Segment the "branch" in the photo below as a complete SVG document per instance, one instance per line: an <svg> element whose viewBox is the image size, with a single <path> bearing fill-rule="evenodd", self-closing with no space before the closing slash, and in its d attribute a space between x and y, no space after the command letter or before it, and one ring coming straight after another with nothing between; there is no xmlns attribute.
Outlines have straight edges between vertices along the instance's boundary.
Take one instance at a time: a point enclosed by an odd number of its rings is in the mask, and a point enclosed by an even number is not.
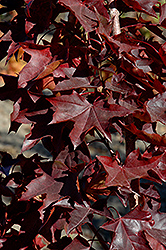
<svg viewBox="0 0 166 250"><path fill-rule="evenodd" d="M113 35L117 35L121 33L120 28L119 13L118 9L115 7L115 1L113 1L110 6L110 13L113 25Z"/></svg>
<svg viewBox="0 0 166 250"><path fill-rule="evenodd" d="M94 226L95 225L90 224L92 223L87 223L90 228L98 239L100 243L104 250L109 250L109 248L106 243L102 236L100 235L98 231Z"/></svg>

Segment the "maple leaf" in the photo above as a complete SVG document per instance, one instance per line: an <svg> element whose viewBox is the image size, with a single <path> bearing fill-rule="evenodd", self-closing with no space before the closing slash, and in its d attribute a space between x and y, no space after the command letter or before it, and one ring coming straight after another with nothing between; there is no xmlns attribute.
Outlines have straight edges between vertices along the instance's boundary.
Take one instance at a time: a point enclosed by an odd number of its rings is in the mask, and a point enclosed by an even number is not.
<svg viewBox="0 0 166 250"><path fill-rule="evenodd" d="M166 98L166 92L165 92L161 94L159 94L152 99L147 102L146 107L147 111L150 115L151 119L152 122L159 121L164 124L166 125L166 100L165 102Z"/></svg>
<svg viewBox="0 0 166 250"><path fill-rule="evenodd" d="M97 19L94 12L92 11L84 5L82 1L78 0L73 1L71 0L59 0L59 3L64 5L68 7L71 11L75 13L75 15L80 22L81 24L84 28L86 32L90 32L94 30L97 25Z"/></svg>
<svg viewBox="0 0 166 250"><path fill-rule="evenodd" d="M66 250L78 250L76 249L84 250L88 250L92 249L93 250L89 244L87 240L79 235L77 235L68 246L63 249Z"/></svg>
<svg viewBox="0 0 166 250"><path fill-rule="evenodd" d="M110 18L110 17L107 10L104 5L104 0L85 0L84 3L88 5L92 10L94 7L95 5L95 7L99 13L99 14L103 16L109 20Z"/></svg>
<svg viewBox="0 0 166 250"><path fill-rule="evenodd" d="M162 181L166 182L166 151L162 156L160 161L158 165L154 170L158 175Z"/></svg>
<svg viewBox="0 0 166 250"><path fill-rule="evenodd" d="M160 13L161 11L160 20L160 25L164 27L165 29L166 27L166 19L165 15L166 9L166 3L164 3L161 7Z"/></svg>
<svg viewBox="0 0 166 250"><path fill-rule="evenodd" d="M50 0L34 0L30 1L25 1L27 2L26 9L26 14L29 22L30 21L36 24L33 29L33 32L38 34L43 32L44 30L48 28L50 23L50 19L52 15L52 10L50 2Z"/></svg>
<svg viewBox="0 0 166 250"><path fill-rule="evenodd" d="M149 130L141 129L143 130L138 130L134 124L133 123L129 125L124 125L125 128L130 131L134 134L140 139L153 144L154 145L162 146L166 146L166 135L164 135L160 136L159 134L153 132L151 128L150 132L149 134ZM144 124L147 125L149 124Z"/></svg>
<svg viewBox="0 0 166 250"><path fill-rule="evenodd" d="M44 70L44 66L46 66L50 62L52 58L50 50L51 49L47 46L41 45L37 45L33 44L26 42L28 43L20 43L24 51L25 52L30 55L31 55L31 59L30 60L24 67L20 72L18 82L19 89L20 88L26 87L28 83L27 82L31 80L37 76L38 74Z"/></svg>
<svg viewBox="0 0 166 250"><path fill-rule="evenodd" d="M166 214L164 213L163 213L156 211L150 211L150 209L148 210L151 212L152 216L153 219L155 223L154 223L153 227L152 227L148 229L146 229L146 230L151 237L152 237L161 243L166 246L166 236L165 238L166 232Z"/></svg>
<svg viewBox="0 0 166 250"><path fill-rule="evenodd" d="M24 193L22 195L20 199L21 201L26 200L28 200L34 197L42 194L46 194L46 197L44 201L43 208L43 209L48 206L53 202L54 202L60 198L59 192L63 186L63 183L58 181L54 179L56 178L57 179L66 175L63 172L68 169L65 165L59 162L54 162L52 168L52 172L51 176L47 174L42 170L40 169L35 171L39 174L43 174L42 175L31 181L27 186L27 191Z"/></svg>
<svg viewBox="0 0 166 250"><path fill-rule="evenodd" d="M145 196L150 198L151 199L159 200L160 198L160 196L157 190L154 185L150 185L150 183L141 183L140 192L141 193Z"/></svg>
<svg viewBox="0 0 166 250"><path fill-rule="evenodd" d="M122 73L118 73L120 74L114 74L111 79L112 80L108 81L110 80L106 81L106 88L113 91L123 94L127 94L126 95L131 92L132 92L133 89L124 81L123 82L124 74Z"/></svg>
<svg viewBox="0 0 166 250"><path fill-rule="evenodd" d="M159 49L159 54L165 66L166 64L166 41Z"/></svg>
<svg viewBox="0 0 166 250"><path fill-rule="evenodd" d="M124 2L130 7L132 6L134 10L141 12L143 12L149 15L151 15L155 17L157 17L157 16L153 8L153 6L157 4L159 2L156 0L135 0L137 1L131 0L123 0L123 2Z"/></svg>
<svg viewBox="0 0 166 250"><path fill-rule="evenodd" d="M156 249L159 250L165 250L165 247L161 244L159 244L161 243L157 241L159 240L152 238L154 237L152 237L145 231L144 233L146 237L147 241L148 241L151 248L151 249L156 250Z"/></svg>
<svg viewBox="0 0 166 250"><path fill-rule="evenodd" d="M166 241L166 215L160 212L160 196L152 183L140 183L140 177L157 182L166 181L166 154L165 150L166 140L166 135L157 134L154 129L157 120L166 125L166 91L165 79L166 71L166 50L165 35L162 29L166 27L166 4L159 4L157 0L113 0L0 0L1 4L7 6L0 9L1 14L13 9L17 10L10 22L6 21L9 17L4 16L0 23L1 36L0 41L0 60L7 54L8 67L6 72L10 74L11 63L10 58L23 59L26 64L17 77L1 75L5 84L0 87L0 100L9 99L14 102L10 131L17 131L22 123L32 123L30 133L24 137L23 150L31 148L41 140L45 148L51 153L54 160L48 161L36 155L29 158L20 155L14 160L8 155L2 152L0 190L2 195L9 196L12 201L9 206L4 202L4 198L0 196L0 228L1 234L0 247L7 249L13 249L40 248L74 250L81 249L88 250L92 249L93 238L90 245L83 236L84 232L82 225L87 224L97 238L103 249L130 250L165 249ZM132 197L135 192L139 193L138 206L123 217L114 220L107 206L109 195L117 195L126 207L130 201L131 208ZM126 150L128 156L124 164L120 163L117 155L111 149L108 141L115 128L127 142L131 141L131 148L128 144ZM86 134L94 136L95 131L102 133L101 140L97 139L97 143L104 143L112 157L99 156L92 161L88 149L89 144L95 141L83 141ZM107 244L101 237L102 232L94 226L93 213L101 216L109 221L101 227L110 231L113 241ZM110 15L110 9L114 7L114 1L118 11L124 15L118 15L122 32L118 35L111 36L114 20ZM146 141L151 144L144 154L140 154L139 149L134 151L136 138ZM77 237L62 236L64 229L68 234L78 232ZM142 28L149 30L149 40L143 32ZM135 10L135 18L129 18L129 12ZM157 17L159 22L154 23L150 16ZM140 13L146 13L146 18L142 15L136 15ZM15 224L20 227L17 232ZM157 37L164 40L158 42ZM65 19L59 20L64 15Z"/></svg>
<svg viewBox="0 0 166 250"><path fill-rule="evenodd" d="M67 234L68 234L73 230L81 225L85 224L86 222L90 222L90 221L87 216L91 213L93 213L93 212L90 206L86 203L86 206L82 205L83 204L73 203L71 206L70 201L70 200L66 198L63 198L54 204L53 206L58 207L67 208L69 210L70 218L68 222L67 230Z"/></svg>
<svg viewBox="0 0 166 250"><path fill-rule="evenodd" d="M153 224L151 224L151 227L146 229L145 232L146 238L147 236L148 241L150 241L150 245L158 245L162 250L161 244L165 246L166 246L166 236L165 238L166 230L166 214L159 211L160 207L161 204L157 201L154 198L152 201L151 199L151 204L149 207L148 203L145 203L144 207L144 211L147 211L151 213L153 221Z"/></svg>
<svg viewBox="0 0 166 250"><path fill-rule="evenodd" d="M75 92L71 95L65 95L58 97L54 97L46 99L54 106L55 110L51 123L57 123L70 120L75 122L74 127L70 134L70 138L75 148L81 143L81 136L86 133L94 127L98 129L110 140L111 138L110 133L106 131L109 125L109 119L115 116L121 117L132 112L123 107L119 105L115 104L110 105L108 109L103 107L104 103L103 101L99 101L94 103L93 105L89 103L86 99Z"/></svg>
<svg viewBox="0 0 166 250"><path fill-rule="evenodd" d="M70 218L69 224L67 230L67 234L68 234L74 229L79 226L84 224L88 222L90 222L88 218L88 215L92 212L90 207L86 207L78 205L76 205L75 208L70 214L71 217Z"/></svg>
<svg viewBox="0 0 166 250"><path fill-rule="evenodd" d="M60 68L60 69L57 73L55 69L56 75L59 71L61 73L62 72L70 79L68 80L64 80L58 83L53 90L54 91L61 91L73 89L93 87L94 86L90 86L90 83L88 77L73 77L74 73L75 73L76 69L71 67L72 68ZM55 74L54 71L53 74ZM61 69L61 72L60 71Z"/></svg>
<svg viewBox="0 0 166 250"><path fill-rule="evenodd" d="M84 224L88 222L89 223L91 223L89 218L88 215L92 215L95 213L99 215L107 217L108 219L112 219L110 213L97 210L90 207L87 203L88 202L84 202L84 204L73 203L71 206L70 201L70 200L66 198L64 198L60 200L53 205L54 206L58 207L59 206L63 208L67 208L69 211L70 217L68 223L67 230L67 234L71 233L75 228L79 227Z"/></svg>
<svg viewBox="0 0 166 250"><path fill-rule="evenodd" d="M119 250L124 249L133 250L137 249L138 250L150 250L150 248L146 242L146 241L141 233L141 231L152 227L151 226L152 217L150 213L145 211L142 211L140 207L138 206L133 210L131 211L123 217L121 217L115 220L116 221L107 222L100 227L104 229L111 231L115 233L115 235L112 240L110 249L114 249Z"/></svg>
<svg viewBox="0 0 166 250"><path fill-rule="evenodd" d="M143 158L140 154L139 148L130 153L126 159L124 165L119 165L118 162L110 157L106 156L97 156L97 159L101 162L105 169L107 173L107 176L105 184L108 186L117 186L117 185L130 187L130 184L131 180L138 178L146 177L148 176L147 171L151 169L154 169L159 164L161 157L162 156L155 156L149 159Z"/></svg>

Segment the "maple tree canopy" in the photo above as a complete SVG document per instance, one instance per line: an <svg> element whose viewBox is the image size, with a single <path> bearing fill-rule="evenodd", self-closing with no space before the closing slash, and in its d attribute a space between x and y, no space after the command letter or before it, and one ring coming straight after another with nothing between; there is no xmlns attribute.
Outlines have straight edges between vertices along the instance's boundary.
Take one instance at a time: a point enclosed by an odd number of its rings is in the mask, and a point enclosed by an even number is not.
<svg viewBox="0 0 166 250"><path fill-rule="evenodd" d="M0 23L0 60L5 59L8 66L13 58L23 65L18 73L0 73L3 84L0 88L0 101L11 100L13 104L9 132L17 132L22 124L31 124L30 132L25 137L20 154L14 158L7 152L1 151L0 182L0 248L4 250L14 249L19 250L27 249L84 250L112 249L121 250L164 250L166 246L166 216L161 197L166 179L166 2L154 0L47 0L0 0L0 12L2 17ZM36 154L26 157L23 153L40 142L50 155L49 159ZM125 145L124 154L115 149L113 139L118 133L121 137L119 145ZM96 142L105 147L105 153L96 152L92 156L91 148ZM116 197L123 208L123 212L118 209L112 198ZM137 140L143 141L145 145L144 149L137 147ZM157 130L160 124L165 130L161 131Z"/></svg>

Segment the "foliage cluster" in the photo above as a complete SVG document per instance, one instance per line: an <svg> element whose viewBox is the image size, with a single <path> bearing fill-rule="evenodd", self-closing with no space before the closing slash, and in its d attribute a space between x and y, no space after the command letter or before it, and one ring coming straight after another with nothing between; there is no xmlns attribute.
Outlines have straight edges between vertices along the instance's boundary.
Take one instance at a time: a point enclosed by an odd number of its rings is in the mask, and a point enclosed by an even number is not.
<svg viewBox="0 0 166 250"><path fill-rule="evenodd" d="M6 152L2 152L0 187L0 245L2 249L28 249L56 249L60 250L97 249L100 245L102 249L151 250L164 250L166 245L166 214L160 211L160 195L155 187L155 183L161 184L166 181L166 134L160 135L157 130L157 122L166 125L166 4L162 4L156 0L118 0L114 1L94 0L1 0L0 14L15 10L16 15L8 22L0 22L0 29L3 34L0 39L0 60L7 56L7 63L13 55L18 60L23 60L25 64L18 76L14 76L1 74L5 85L0 88L0 100L8 99L13 101L10 130L16 132L22 124L31 124L31 129L29 134L25 136L21 153L15 160ZM123 163L119 154L111 149L111 133L117 131L125 139L126 147L126 159ZM45 159L36 154L27 159L22 153L35 145L42 140L43 146L52 154L52 159ZM95 140L105 145L110 155L106 156L97 156L92 160L89 151L89 145ZM129 206L129 212L122 217L117 210L117 218L113 212L115 208L110 204L109 199L112 195L117 196L124 206ZM135 146L136 139L146 142L148 146L142 154ZM104 223L96 227L94 221L95 214L103 218ZM85 224L90 228L92 237L86 237L82 228ZM57 19L62 13L66 13L66 19ZM51 33L51 41L46 40L47 33ZM120 31L115 30L120 23ZM98 240L98 247L94 244ZM115 9L116 15L112 14Z"/></svg>

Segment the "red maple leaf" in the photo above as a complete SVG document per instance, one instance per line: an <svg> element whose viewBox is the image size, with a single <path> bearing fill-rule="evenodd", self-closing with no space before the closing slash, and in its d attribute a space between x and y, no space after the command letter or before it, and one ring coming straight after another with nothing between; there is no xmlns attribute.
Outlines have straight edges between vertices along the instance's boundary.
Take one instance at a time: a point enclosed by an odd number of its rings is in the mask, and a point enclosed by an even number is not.
<svg viewBox="0 0 166 250"><path fill-rule="evenodd" d="M22 194L22 196L20 200L28 200L36 196L38 196L42 194L47 194L45 199L44 201L43 208L48 206L53 202L59 199L60 198L60 194L59 193L62 187L63 187L63 183L62 182L58 182L55 178L59 178L65 176L65 175L63 172L68 169L65 165L59 162L55 162L52 167L52 172L51 176L47 174L41 169L36 170L38 174L42 174L42 175L31 181L27 186L27 190L26 192Z"/></svg>
<svg viewBox="0 0 166 250"><path fill-rule="evenodd" d="M94 127L98 129L105 135L107 139L111 140L111 135L107 131L109 124L109 119L116 116L120 117L128 114L132 111L127 110L127 109L116 104L111 104L108 108L104 108L104 103L102 100L95 102L91 104L82 96L81 96L75 92L71 95L65 95L58 97L52 97L47 100L53 105L55 109L55 113L53 115L53 119L51 123L57 123L70 120L75 122L74 127L70 134L71 140L75 148L82 142L81 137L82 136Z"/></svg>
<svg viewBox="0 0 166 250"><path fill-rule="evenodd" d="M142 211L140 207L138 206L133 210L131 211L123 217L121 217L115 220L116 221L106 222L103 226L102 224L101 228L111 231L115 233L115 235L113 238L111 245L111 249L121 250L122 249L135 250L133 249L142 250L150 250L150 248L146 242L146 241L141 233L141 231L146 229L151 228L151 221L152 217L150 213L145 211Z"/></svg>
<svg viewBox="0 0 166 250"><path fill-rule="evenodd" d="M73 1L71 0L59 0L59 3L64 5L68 7L72 12L74 12L76 17L77 17L81 24L84 28L86 32L90 32L94 30L97 25L97 19L94 12L84 5L82 1L78 0Z"/></svg>
<svg viewBox="0 0 166 250"><path fill-rule="evenodd" d="M165 92L161 94L159 94L152 99L147 102L146 107L147 110L150 115L151 119L152 122L159 121L163 123L164 124L166 124L166 92Z"/></svg>
<svg viewBox="0 0 166 250"><path fill-rule="evenodd" d="M157 16L153 8L154 5L158 3L158 1L156 0L146 0L148 1L142 0L136 0L138 1L131 0L133 1L129 0L131 1L127 0L122 0L130 7L132 6L134 10L141 12L143 12L149 15L151 15L155 17L157 17Z"/></svg>
<svg viewBox="0 0 166 250"><path fill-rule="evenodd" d="M30 55L31 55L30 61L28 62L20 72L18 81L18 85L19 87L23 87L27 86L27 82L31 80L37 76L40 72L44 70L44 66L45 66L50 62L52 58L51 54L50 49L48 46L32 44L27 42L23 43L21 43L21 45L24 51Z"/></svg>
<svg viewBox="0 0 166 250"><path fill-rule="evenodd" d="M161 159L162 155L158 156L153 156L152 158L148 159L145 158L140 155L139 149L137 149L130 153L126 159L124 165L119 165L118 162L110 157L106 156L97 156L97 159L101 162L105 169L107 173L106 183L104 183L108 186L118 186L116 185L125 186L130 186L131 179L132 180L138 178L147 177L148 175L147 171L151 169L154 169L159 163Z"/></svg>

